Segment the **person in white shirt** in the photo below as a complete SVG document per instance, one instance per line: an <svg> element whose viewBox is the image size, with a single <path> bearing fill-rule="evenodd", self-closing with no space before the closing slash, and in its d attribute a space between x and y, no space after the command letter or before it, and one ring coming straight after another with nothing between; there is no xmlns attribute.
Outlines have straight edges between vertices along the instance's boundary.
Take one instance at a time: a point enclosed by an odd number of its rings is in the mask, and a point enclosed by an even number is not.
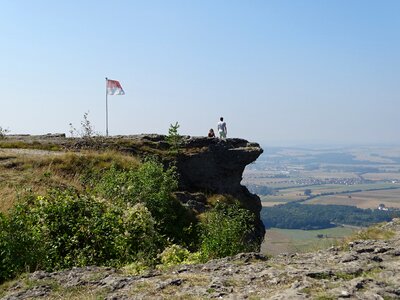
<svg viewBox="0 0 400 300"><path fill-rule="evenodd" d="M227 128L226 124L223 120L223 117L221 117L220 120L217 125L218 131L221 139L225 139L227 135Z"/></svg>

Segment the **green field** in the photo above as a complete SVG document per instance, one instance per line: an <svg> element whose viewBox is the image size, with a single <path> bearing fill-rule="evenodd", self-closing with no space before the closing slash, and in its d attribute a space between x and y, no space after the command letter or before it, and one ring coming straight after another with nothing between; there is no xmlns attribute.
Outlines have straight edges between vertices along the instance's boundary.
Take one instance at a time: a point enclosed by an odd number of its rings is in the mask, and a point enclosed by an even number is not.
<svg viewBox="0 0 400 300"><path fill-rule="evenodd" d="M307 198L304 194L305 189L311 189L313 195L319 197L307 201L307 203L312 204L317 203L316 200L317 199L333 198L333 196L342 197L347 197L347 195L351 195L356 191L361 191L366 192L378 190L389 191L388 193L399 193L400 183L369 183L367 184L344 185L338 184L331 184L317 185L305 187L297 187L293 188L281 189L274 195L261 195L260 198L262 202L263 206L268 206L289 202L301 200L305 200ZM323 196L324 193L332 193L336 195ZM375 202L373 207L376 207ZM396 190L389 190L394 189Z"/></svg>
<svg viewBox="0 0 400 300"><path fill-rule="evenodd" d="M337 244L343 238L352 234L357 229L348 227L337 227L333 228L320 230L301 230L281 229L273 228L266 231L265 239L261 248L262 253L270 255L276 255L282 253L290 253L314 251L320 249L328 248L333 245ZM318 238L317 235L323 235L323 238Z"/></svg>
<svg viewBox="0 0 400 300"><path fill-rule="evenodd" d="M327 196L321 196L308 200L303 203L307 204L326 204L345 205L349 205L356 206L360 208L377 208L380 204L384 204L387 208L400 208L400 189L399 188L395 189L370 190L359 192L343 194L339 194Z"/></svg>

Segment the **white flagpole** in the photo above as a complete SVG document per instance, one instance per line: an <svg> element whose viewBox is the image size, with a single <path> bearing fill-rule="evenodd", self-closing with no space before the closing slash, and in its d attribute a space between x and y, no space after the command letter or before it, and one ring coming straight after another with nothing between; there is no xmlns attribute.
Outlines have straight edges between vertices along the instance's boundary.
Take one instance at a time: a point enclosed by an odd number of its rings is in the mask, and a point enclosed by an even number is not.
<svg viewBox="0 0 400 300"><path fill-rule="evenodd" d="M106 135L108 138L108 92L107 87L108 83L108 79L106 76L105 80L106 78Z"/></svg>

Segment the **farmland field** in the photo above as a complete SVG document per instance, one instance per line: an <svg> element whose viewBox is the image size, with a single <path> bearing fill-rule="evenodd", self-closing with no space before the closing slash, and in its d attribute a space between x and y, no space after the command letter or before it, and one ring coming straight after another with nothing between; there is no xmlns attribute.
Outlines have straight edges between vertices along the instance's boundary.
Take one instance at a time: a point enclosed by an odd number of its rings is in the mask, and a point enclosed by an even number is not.
<svg viewBox="0 0 400 300"><path fill-rule="evenodd" d="M242 184L246 185L252 192L259 195L263 206L270 206L295 201L299 202L304 201L308 204L321 203L354 205L363 208L375 208L381 203L394 208L400 207L400 200L398 196L400 192L400 146L389 147L377 146L361 146L363 147L309 148L264 148L265 152L255 163L250 165L244 172ZM399 190L386 190L391 188Z"/></svg>
<svg viewBox="0 0 400 300"><path fill-rule="evenodd" d="M363 177L368 180L378 181L381 180L400 180L400 172L395 173L393 172L386 172L384 173L369 173L363 174Z"/></svg>
<svg viewBox="0 0 400 300"><path fill-rule="evenodd" d="M356 206L360 208L377 208L379 204L385 204L386 207L391 208L400 208L400 189L386 189L388 190L383 190L365 191L348 194L343 194L317 197L306 201L303 203L310 204L328 204L345 205L349 205Z"/></svg>
<svg viewBox="0 0 400 300"><path fill-rule="evenodd" d="M319 230L300 230L280 229L274 228L266 231L265 239L262 245L261 250L262 253L270 255L276 255L282 253L290 253L314 251L318 249L328 248L329 247L336 244L345 237L351 235L356 229L348 227L336 227L334 228ZM317 235L322 235L322 238L318 238Z"/></svg>
<svg viewBox="0 0 400 300"><path fill-rule="evenodd" d="M381 203L385 203L385 201L397 202L400 205L400 184L384 183L371 183L367 184L344 185L334 184L318 185L284 189L279 189L279 192L273 195L262 195L260 196L263 206L271 206L271 203L275 203L280 204L294 201L305 200L307 204L320 204L327 200L325 199L345 199L331 202L331 200L325 204L342 204L359 206L355 203L351 204L351 200L355 200L366 195L368 199L373 198L378 201L381 196L384 198ZM307 201L307 197L304 194L305 189L310 189L313 197L317 197ZM370 205L361 208L375 208L379 203L375 206L375 202ZM382 191L380 193L374 190ZM332 195L323 195L329 193ZM356 193L359 191L364 191L362 192ZM398 206L391 206L394 207L400 207Z"/></svg>

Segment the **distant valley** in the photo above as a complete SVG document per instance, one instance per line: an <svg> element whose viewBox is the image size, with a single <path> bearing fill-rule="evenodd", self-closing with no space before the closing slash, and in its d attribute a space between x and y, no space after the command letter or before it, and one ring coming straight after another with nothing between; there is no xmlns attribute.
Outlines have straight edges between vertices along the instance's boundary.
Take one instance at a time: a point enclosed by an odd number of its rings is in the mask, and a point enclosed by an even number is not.
<svg viewBox="0 0 400 300"><path fill-rule="evenodd" d="M400 147L392 146L383 147L371 146L362 147L322 148L318 149L314 148L264 147L264 152L256 162L248 166L243 175L242 183L261 198L263 208L261 216L267 228L266 236L262 252L269 254L276 254L284 252L299 252L328 247L335 244L339 240L350 234L357 228L368 226L374 223L385 221L400 215Z"/></svg>
<svg viewBox="0 0 400 300"><path fill-rule="evenodd" d="M382 203L388 208L400 208L400 146L386 147L365 147L309 149L303 148L272 148L264 147L264 154L253 164L247 167L244 174L242 183L248 187L251 191L259 195L264 206L271 206L289 202L306 200L305 203L312 204L329 204L350 205L362 208L376 208Z"/></svg>

